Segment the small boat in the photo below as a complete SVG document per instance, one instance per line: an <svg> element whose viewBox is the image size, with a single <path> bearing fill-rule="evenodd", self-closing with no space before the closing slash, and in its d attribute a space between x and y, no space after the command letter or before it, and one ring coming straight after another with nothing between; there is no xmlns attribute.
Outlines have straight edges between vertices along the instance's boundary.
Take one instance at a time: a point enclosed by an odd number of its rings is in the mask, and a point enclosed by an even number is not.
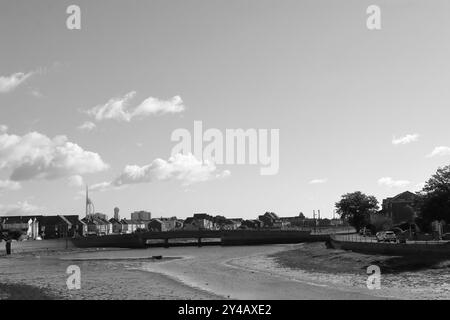
<svg viewBox="0 0 450 320"><path fill-rule="evenodd" d="M158 255L156 256L152 256L153 259L157 259L158 260L162 259L162 255Z"/></svg>

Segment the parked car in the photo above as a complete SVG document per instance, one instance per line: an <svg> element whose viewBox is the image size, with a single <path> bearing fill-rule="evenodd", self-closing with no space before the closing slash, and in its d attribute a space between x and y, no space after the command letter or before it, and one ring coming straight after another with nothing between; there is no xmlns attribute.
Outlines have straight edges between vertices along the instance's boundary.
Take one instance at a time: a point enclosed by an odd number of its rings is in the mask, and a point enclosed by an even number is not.
<svg viewBox="0 0 450 320"><path fill-rule="evenodd" d="M398 241L397 237L393 231L383 231L377 233L376 236L378 242L396 242Z"/></svg>
<svg viewBox="0 0 450 320"><path fill-rule="evenodd" d="M446 233L442 235L442 240L450 240L450 233Z"/></svg>

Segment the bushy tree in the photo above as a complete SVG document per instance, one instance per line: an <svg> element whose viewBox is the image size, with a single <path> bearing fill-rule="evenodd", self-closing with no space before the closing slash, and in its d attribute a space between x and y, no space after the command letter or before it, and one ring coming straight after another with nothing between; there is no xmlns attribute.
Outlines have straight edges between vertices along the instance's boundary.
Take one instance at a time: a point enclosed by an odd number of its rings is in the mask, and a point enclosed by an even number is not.
<svg viewBox="0 0 450 320"><path fill-rule="evenodd" d="M435 220L443 220L450 224L450 165L439 168L435 174L428 180L422 190L418 194L418 200L416 205L419 210L419 213L421 220L424 224L428 224Z"/></svg>
<svg viewBox="0 0 450 320"><path fill-rule="evenodd" d="M345 220L358 231L363 227L370 223L370 215L377 212L378 208L378 200L373 196L369 196L359 191L357 191L352 193L348 193L342 196L340 201L335 204L337 211L341 218Z"/></svg>

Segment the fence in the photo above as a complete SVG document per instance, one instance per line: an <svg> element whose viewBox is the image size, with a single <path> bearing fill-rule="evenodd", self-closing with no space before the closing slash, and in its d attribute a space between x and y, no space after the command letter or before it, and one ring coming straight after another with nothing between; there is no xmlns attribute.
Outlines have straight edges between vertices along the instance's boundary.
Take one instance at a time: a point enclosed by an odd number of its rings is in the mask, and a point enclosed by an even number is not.
<svg viewBox="0 0 450 320"><path fill-rule="evenodd" d="M400 242L398 238L394 241L388 242L390 241L379 241L376 236L363 236L356 233L351 234L342 234L338 235L338 234L333 235L333 239L340 241L360 242L367 243L375 243L396 244ZM430 245L450 243L450 240L420 240L410 239L406 239L403 243L410 244L428 244Z"/></svg>

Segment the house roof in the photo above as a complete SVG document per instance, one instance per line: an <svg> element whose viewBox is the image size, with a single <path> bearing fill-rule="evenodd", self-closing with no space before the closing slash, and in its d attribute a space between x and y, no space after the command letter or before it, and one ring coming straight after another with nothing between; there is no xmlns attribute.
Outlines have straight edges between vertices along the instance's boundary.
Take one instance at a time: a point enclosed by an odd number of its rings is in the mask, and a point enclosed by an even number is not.
<svg viewBox="0 0 450 320"><path fill-rule="evenodd" d="M64 218L68 220L71 224L77 224L82 223L80 224L85 224L84 222L80 220L78 215L64 215Z"/></svg>
<svg viewBox="0 0 450 320"><path fill-rule="evenodd" d="M413 193L409 191L405 191L397 195L390 199L393 200L409 200L413 198L417 197L416 194Z"/></svg>
<svg viewBox="0 0 450 320"><path fill-rule="evenodd" d="M128 219L122 219L120 222L124 224L142 224L144 223L139 221Z"/></svg>
<svg viewBox="0 0 450 320"><path fill-rule="evenodd" d="M122 224L122 222L115 218L113 218L109 219L109 222L112 223L118 224Z"/></svg>
<svg viewBox="0 0 450 320"><path fill-rule="evenodd" d="M51 224L49 225L56 224L67 224L68 222L67 220L62 218L59 216L43 216L40 221L43 224Z"/></svg>
<svg viewBox="0 0 450 320"><path fill-rule="evenodd" d="M184 222L186 224L193 223L194 222L194 218L192 217L188 217L190 218L186 218Z"/></svg>
<svg viewBox="0 0 450 320"><path fill-rule="evenodd" d="M42 219L43 216L8 216L4 217L0 217L3 223L9 224L22 223L29 223L27 222L31 219L37 219L38 221Z"/></svg>

